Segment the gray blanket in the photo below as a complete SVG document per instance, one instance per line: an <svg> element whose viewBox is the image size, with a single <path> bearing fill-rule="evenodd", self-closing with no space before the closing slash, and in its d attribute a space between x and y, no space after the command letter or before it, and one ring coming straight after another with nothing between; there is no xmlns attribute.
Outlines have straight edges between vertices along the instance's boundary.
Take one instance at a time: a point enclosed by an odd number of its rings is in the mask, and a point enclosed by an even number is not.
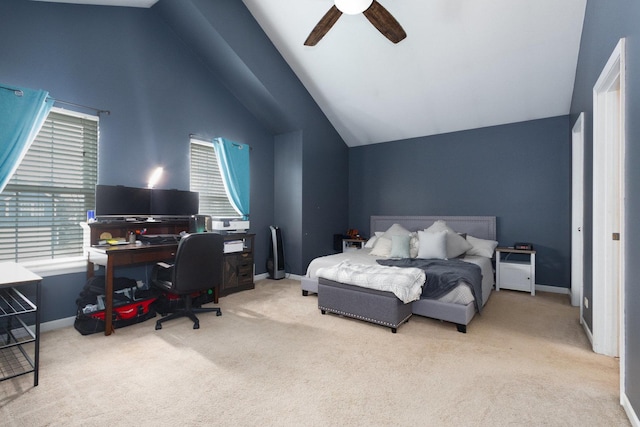
<svg viewBox="0 0 640 427"><path fill-rule="evenodd" d="M420 259L381 259L377 261L380 265L402 267L410 267L419 268L425 271L426 275L426 280L420 297L428 299L437 299L448 293L462 281L469 286L474 297L474 301L476 309L480 314L482 307L482 276L480 266L460 260Z"/></svg>

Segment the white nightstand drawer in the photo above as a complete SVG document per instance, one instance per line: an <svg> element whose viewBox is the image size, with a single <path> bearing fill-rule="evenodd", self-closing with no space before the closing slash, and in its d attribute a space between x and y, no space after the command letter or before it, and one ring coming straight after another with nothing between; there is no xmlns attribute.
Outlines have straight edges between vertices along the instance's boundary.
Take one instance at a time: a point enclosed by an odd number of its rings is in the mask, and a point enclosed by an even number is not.
<svg viewBox="0 0 640 427"><path fill-rule="evenodd" d="M530 292L531 288L531 279L530 275L531 271L531 267L529 263L507 262L500 262L500 289L506 289Z"/></svg>

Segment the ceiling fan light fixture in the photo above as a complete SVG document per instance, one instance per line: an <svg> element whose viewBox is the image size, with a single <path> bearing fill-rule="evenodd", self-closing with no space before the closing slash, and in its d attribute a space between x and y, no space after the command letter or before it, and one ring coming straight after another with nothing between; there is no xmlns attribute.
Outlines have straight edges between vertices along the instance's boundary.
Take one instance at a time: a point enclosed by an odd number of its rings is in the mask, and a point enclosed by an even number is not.
<svg viewBox="0 0 640 427"><path fill-rule="evenodd" d="M373 0L335 0L335 5L342 13L350 15L355 15L363 12L369 8L373 2Z"/></svg>

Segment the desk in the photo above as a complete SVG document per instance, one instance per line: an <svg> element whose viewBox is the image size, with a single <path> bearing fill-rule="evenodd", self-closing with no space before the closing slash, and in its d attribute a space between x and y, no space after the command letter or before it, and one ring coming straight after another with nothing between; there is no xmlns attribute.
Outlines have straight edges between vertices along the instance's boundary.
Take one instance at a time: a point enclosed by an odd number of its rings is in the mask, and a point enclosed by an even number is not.
<svg viewBox="0 0 640 427"><path fill-rule="evenodd" d="M2 262L0 266L0 375L0 381L34 372L34 386L38 386L40 326L41 282L42 278L18 264L11 262ZM36 301L35 305L16 288L25 285L36 283ZM35 333L30 329L21 317L27 313L35 313ZM34 355L33 360L22 345L34 342Z"/></svg>
<svg viewBox="0 0 640 427"><path fill-rule="evenodd" d="M189 231L189 217L159 221L123 221L117 220L84 224L89 234L85 236L85 242L87 254L87 279L94 275L94 264L105 266L105 335L110 335L113 331L113 280L115 267L158 262L173 259L178 245L174 243L166 245L139 245L133 244L113 246L98 246L101 233L107 232L115 238L119 237L127 239L129 235L143 230L148 234L178 234L183 231ZM217 288L214 297L217 303Z"/></svg>
<svg viewBox="0 0 640 427"><path fill-rule="evenodd" d="M87 249L87 278L93 277L94 271L94 264L105 266L105 335L110 335L113 331L113 288L114 268L120 266L126 266L164 261L174 259L178 244L174 243L170 244L156 244L152 245L144 244L132 244L112 246L93 246ZM214 297L214 301L217 302L217 287Z"/></svg>
<svg viewBox="0 0 640 427"><path fill-rule="evenodd" d="M174 259L178 244L131 244L111 246L102 246L98 245L102 233L107 232L115 238L128 238L129 234L144 230L148 234L180 234L180 232L189 230L189 218L156 221L118 221L96 222L82 225L86 229L85 242L85 249L87 253L87 278L93 277L95 264L105 266L105 335L110 335L113 331L113 280L115 267L158 262ZM218 303L218 299L220 295L224 296L234 292L254 288L253 277L253 234L238 233L225 235L225 241L234 240L243 240L243 248L241 252L226 253L224 257L224 282L221 290L218 286L214 288L214 303Z"/></svg>

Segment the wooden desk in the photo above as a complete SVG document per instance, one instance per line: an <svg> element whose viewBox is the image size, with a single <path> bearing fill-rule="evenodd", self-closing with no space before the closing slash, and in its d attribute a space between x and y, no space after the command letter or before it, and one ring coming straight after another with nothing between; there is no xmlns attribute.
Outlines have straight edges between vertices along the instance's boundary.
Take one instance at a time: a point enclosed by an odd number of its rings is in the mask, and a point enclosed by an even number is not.
<svg viewBox="0 0 640 427"><path fill-rule="evenodd" d="M87 259L87 278L93 277L95 264L105 266L105 335L110 335L113 331L113 289L114 267L125 266L171 260L175 257L177 244L161 245L138 245L134 244L113 246L98 246L101 233L107 232L114 238L128 238L129 234L143 232L147 234L178 234L183 231L187 232L189 228L189 218L185 218L156 221L134 221L112 220L87 224L89 235L86 241ZM217 293L215 297L217 302Z"/></svg>
<svg viewBox="0 0 640 427"><path fill-rule="evenodd" d="M93 277L95 264L105 266L105 335L110 335L113 331L113 287L114 269L119 266L126 266L172 260L175 256L178 244L161 245L133 244L110 246L99 246L100 234L107 232L114 238L128 238L129 234L143 231L147 234L179 234L183 231L188 232L189 228L189 218L154 221L116 221L96 222L85 225L88 231L86 238L87 264L87 278ZM244 246L242 252L225 253L224 260L224 280L221 288L214 287L214 303L218 303L219 296L243 290L254 288L253 278L253 250L254 234L240 233L225 235L225 241L232 240L243 240Z"/></svg>
<svg viewBox="0 0 640 427"><path fill-rule="evenodd" d="M88 248L87 265L87 278L93 277L94 271L94 264L105 266L105 335L110 335L113 331L113 288L114 268L120 266L126 266L172 260L175 256L178 244L156 244L152 245L144 244L132 244L113 246L93 246ZM217 295L213 297L217 301Z"/></svg>

